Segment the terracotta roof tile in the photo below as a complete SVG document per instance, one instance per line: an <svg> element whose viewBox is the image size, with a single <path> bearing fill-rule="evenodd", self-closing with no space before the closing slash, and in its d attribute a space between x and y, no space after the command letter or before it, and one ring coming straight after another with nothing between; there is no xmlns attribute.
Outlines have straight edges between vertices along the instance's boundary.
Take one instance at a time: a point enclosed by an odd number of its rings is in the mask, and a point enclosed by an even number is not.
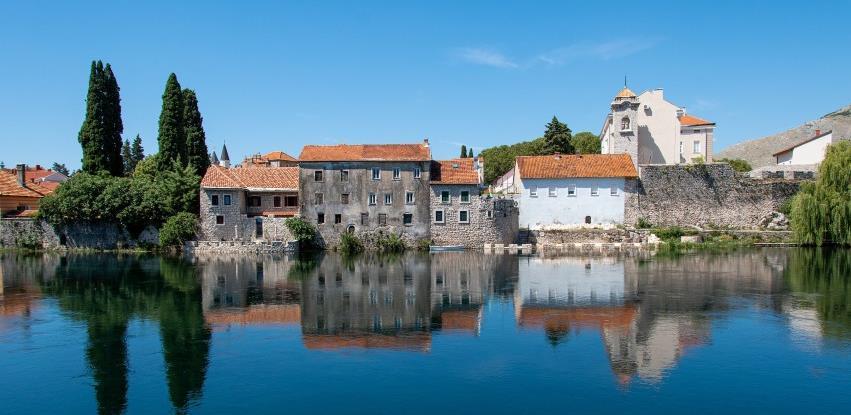
<svg viewBox="0 0 851 415"><path fill-rule="evenodd" d="M5 171L0 171L0 196L8 196L29 197L40 198L53 192L54 191L36 183L26 183L26 188L19 185L15 174L11 174Z"/></svg>
<svg viewBox="0 0 851 415"><path fill-rule="evenodd" d="M432 162L431 175L431 182L445 184L479 184L479 178L478 174L474 169L474 163L472 158L457 158L457 159L438 161Z"/></svg>
<svg viewBox="0 0 851 415"><path fill-rule="evenodd" d="M602 177L624 177L631 178L639 176L629 155L625 154L588 154L586 155L558 155L536 156L520 156L516 158L521 178L579 178Z"/></svg>
<svg viewBox="0 0 851 415"><path fill-rule="evenodd" d="M636 94L631 90L627 87L625 85L625 87L621 89L615 97L616 98L635 98Z"/></svg>
<svg viewBox="0 0 851 415"><path fill-rule="evenodd" d="M700 118L692 115L684 114L678 118L682 126L689 126L716 125L713 122L706 120Z"/></svg>
<svg viewBox="0 0 851 415"><path fill-rule="evenodd" d="M284 152L280 151L273 151L263 156L264 159L271 161L296 161L298 160Z"/></svg>
<svg viewBox="0 0 851 415"><path fill-rule="evenodd" d="M201 182L201 187L206 188L251 189L276 189L298 191L298 167L267 168L257 167L227 168L211 165Z"/></svg>
<svg viewBox="0 0 851 415"><path fill-rule="evenodd" d="M299 161L427 161L431 160L430 148L424 144L375 144L353 145L340 144L342 145L310 145L304 146L299 157Z"/></svg>

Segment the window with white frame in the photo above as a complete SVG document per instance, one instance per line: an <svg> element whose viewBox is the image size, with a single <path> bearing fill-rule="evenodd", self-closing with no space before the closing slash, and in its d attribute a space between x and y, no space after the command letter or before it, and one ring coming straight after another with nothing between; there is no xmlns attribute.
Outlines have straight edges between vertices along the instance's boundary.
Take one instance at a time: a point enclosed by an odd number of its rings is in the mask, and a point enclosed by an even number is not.
<svg viewBox="0 0 851 415"><path fill-rule="evenodd" d="M696 154L701 153L701 142L697 140L693 141L693 154L694 152Z"/></svg>
<svg viewBox="0 0 851 415"><path fill-rule="evenodd" d="M224 216L220 215L217 215L216 218L216 224L219 225L224 225L225 223L225 221Z"/></svg>
<svg viewBox="0 0 851 415"><path fill-rule="evenodd" d="M375 193L369 193L368 202L369 205L376 205L377 203L377 197Z"/></svg>
<svg viewBox="0 0 851 415"><path fill-rule="evenodd" d="M470 203L470 192L468 191L461 191L460 194L460 202L463 203Z"/></svg>
<svg viewBox="0 0 851 415"><path fill-rule="evenodd" d="M385 193L384 196L384 204L387 205L392 205L393 197L392 193Z"/></svg>
<svg viewBox="0 0 851 415"><path fill-rule="evenodd" d="M556 187L549 187L548 190L548 197L557 197L557 191Z"/></svg>
<svg viewBox="0 0 851 415"><path fill-rule="evenodd" d="M567 189L567 196L570 197L574 197L577 195L576 186L575 184L568 184Z"/></svg>
<svg viewBox="0 0 851 415"><path fill-rule="evenodd" d="M224 205L231 205L232 201L231 195L224 195L223 198Z"/></svg>
<svg viewBox="0 0 851 415"><path fill-rule="evenodd" d="M413 221L413 214L411 213L404 213L403 216L403 225L412 225Z"/></svg>
<svg viewBox="0 0 851 415"><path fill-rule="evenodd" d="M630 119L627 117L623 117L621 121L621 130L629 130L630 128Z"/></svg>
<svg viewBox="0 0 851 415"><path fill-rule="evenodd" d="M493 217L493 212L492 210L488 210L487 213L487 217L488 219L492 219Z"/></svg>
<svg viewBox="0 0 851 415"><path fill-rule="evenodd" d="M536 198L537 196L537 187L531 186L529 189L529 196L533 198Z"/></svg>
<svg viewBox="0 0 851 415"><path fill-rule="evenodd" d="M614 186L610 188L610 195L613 196L618 196L619 192L619 189L616 187Z"/></svg>
<svg viewBox="0 0 851 415"><path fill-rule="evenodd" d="M438 209L434 211L434 222L437 223L444 223L445 219L444 210L440 209Z"/></svg>
<svg viewBox="0 0 851 415"><path fill-rule="evenodd" d="M441 191L441 203L446 204L450 203L451 199L450 198L450 192L446 190L442 190L444 191Z"/></svg>
<svg viewBox="0 0 851 415"><path fill-rule="evenodd" d="M393 171L393 180L400 180L401 178L401 169L399 168L394 168Z"/></svg>
<svg viewBox="0 0 851 415"><path fill-rule="evenodd" d="M414 204L414 192L406 192L405 201L406 204L410 205Z"/></svg>
<svg viewBox="0 0 851 415"><path fill-rule="evenodd" d="M469 223L469 211L467 210L460 210L459 213L458 218L458 222L461 223Z"/></svg>
<svg viewBox="0 0 851 415"><path fill-rule="evenodd" d="M595 185L591 187L591 196L599 196L599 187L596 185Z"/></svg>
<svg viewBox="0 0 851 415"><path fill-rule="evenodd" d="M419 167L415 167L413 170L413 177L417 179L421 178L421 168Z"/></svg>
<svg viewBox="0 0 851 415"><path fill-rule="evenodd" d="M380 180L380 168L375 167L373 168L372 169L372 179L375 180Z"/></svg>

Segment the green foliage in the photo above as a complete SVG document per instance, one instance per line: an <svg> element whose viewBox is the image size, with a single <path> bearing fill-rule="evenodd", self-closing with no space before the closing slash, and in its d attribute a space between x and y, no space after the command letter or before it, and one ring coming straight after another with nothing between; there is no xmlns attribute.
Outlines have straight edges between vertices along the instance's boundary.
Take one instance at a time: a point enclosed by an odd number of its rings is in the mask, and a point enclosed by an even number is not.
<svg viewBox="0 0 851 415"><path fill-rule="evenodd" d="M52 171L62 174L66 176L70 176L70 172L69 170L64 163L62 163L54 162L51 168Z"/></svg>
<svg viewBox="0 0 851 415"><path fill-rule="evenodd" d="M339 248L341 253L350 255L362 252L364 249L363 243L361 241L354 233L348 232L343 232L341 236Z"/></svg>
<svg viewBox="0 0 851 415"><path fill-rule="evenodd" d="M406 245L403 239L397 234L392 233L385 235L383 234L378 236L375 241L376 247L378 251L390 253L390 252L397 253L405 251Z"/></svg>
<svg viewBox="0 0 851 415"><path fill-rule="evenodd" d="M576 154L600 154L601 150L601 142L598 136L590 132L581 132L573 136L572 142Z"/></svg>
<svg viewBox="0 0 851 415"><path fill-rule="evenodd" d="M851 250L818 248L819 249L798 249L790 251L788 267L784 268L784 279L792 291L815 294L802 301L813 301L816 310L823 321L831 323L822 325L825 335L836 337L847 336L848 330L851 326Z"/></svg>
<svg viewBox="0 0 851 415"><path fill-rule="evenodd" d="M801 184L800 190L791 203L790 221L796 240L805 245L823 245L832 243L839 245L851 245L851 142L843 141L828 146L825 157L819 167L818 178L815 182Z"/></svg>
<svg viewBox="0 0 851 415"><path fill-rule="evenodd" d="M300 217L294 217L286 219L285 224L292 235L303 247L312 245L317 234L316 228L309 222Z"/></svg>
<svg viewBox="0 0 851 415"><path fill-rule="evenodd" d="M485 159L484 170L484 179L487 184L492 182L506 173L515 166L515 156L539 155L544 154L544 141L543 136L539 138L510 145L504 145L488 148L480 152L480 156Z"/></svg>
<svg viewBox="0 0 851 415"><path fill-rule="evenodd" d="M544 154L553 154L557 153L564 154L573 154L574 152L572 141L571 131L566 124L560 122L555 115L550 122L546 126L546 130L544 134Z"/></svg>
<svg viewBox="0 0 851 415"><path fill-rule="evenodd" d="M792 204L794 200L794 196L784 201L778 209L778 212L782 213L787 216L791 215L792 208Z"/></svg>
<svg viewBox="0 0 851 415"><path fill-rule="evenodd" d="M159 163L161 168L170 168L173 162L184 164L187 158L186 149L186 139L183 116L184 112L184 105L183 92L175 74L171 73L168 78L163 96L162 110L160 115L158 139L159 147Z"/></svg>
<svg viewBox="0 0 851 415"><path fill-rule="evenodd" d="M635 226L639 229L648 229L653 227L653 226L646 218L642 217L640 217L637 222Z"/></svg>
<svg viewBox="0 0 851 415"><path fill-rule="evenodd" d="M124 175L129 176L133 174L138 163L144 159L144 151L141 144L141 137L137 134L132 143L132 146L129 140L125 140L121 151L124 164Z"/></svg>
<svg viewBox="0 0 851 415"><path fill-rule="evenodd" d="M703 156L696 156L691 159L692 163L696 165L703 165L705 162L705 160Z"/></svg>
<svg viewBox="0 0 851 415"><path fill-rule="evenodd" d="M106 154L107 167L111 175L116 176L120 176L124 174L124 165L121 152L122 144L123 123L121 118L120 89L111 67L111 65L107 63L104 68L103 73L104 80L103 80L105 99L105 115L106 137L104 141L104 150Z"/></svg>
<svg viewBox="0 0 851 415"><path fill-rule="evenodd" d="M193 239L196 233L198 226L198 217L193 214L185 212L181 212L169 218L163 225L159 233L159 242L161 247L180 247L187 241Z"/></svg>
<svg viewBox="0 0 851 415"><path fill-rule="evenodd" d="M468 151L467 156L469 158L474 158L474 152L472 147L470 147Z"/></svg>
<svg viewBox="0 0 851 415"><path fill-rule="evenodd" d="M752 171L752 166L745 160L741 159L733 159L723 158L717 161L727 163L736 171L742 173Z"/></svg>
<svg viewBox="0 0 851 415"><path fill-rule="evenodd" d="M653 229L653 233L662 240L667 242L674 241L679 241L682 236L695 235L697 232L691 229L684 229L675 225L670 227L662 227Z"/></svg>
<svg viewBox="0 0 851 415"><path fill-rule="evenodd" d="M421 239L417 241L417 250L424 251L428 251L432 245L432 241L428 239Z"/></svg>
<svg viewBox="0 0 851 415"><path fill-rule="evenodd" d="M93 174L103 171L108 171L108 163L105 150L105 141L107 137L105 91L102 61L93 61L91 66L86 105L86 112L84 121L78 134L78 140L82 147L83 156L82 163L82 171Z"/></svg>
<svg viewBox="0 0 851 415"><path fill-rule="evenodd" d="M186 138L186 144L187 162L199 176L203 176L210 164L205 133L203 127L203 118L199 110L197 97L195 92L190 89L183 89L184 108L183 119Z"/></svg>
<svg viewBox="0 0 851 415"><path fill-rule="evenodd" d="M460 158L467 158L467 149L466 145L462 145L461 148Z"/></svg>

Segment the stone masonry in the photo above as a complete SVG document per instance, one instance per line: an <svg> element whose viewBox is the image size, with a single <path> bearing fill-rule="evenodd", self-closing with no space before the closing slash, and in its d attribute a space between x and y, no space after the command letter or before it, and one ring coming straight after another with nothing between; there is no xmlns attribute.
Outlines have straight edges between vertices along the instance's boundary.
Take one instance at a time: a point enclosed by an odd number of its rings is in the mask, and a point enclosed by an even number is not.
<svg viewBox="0 0 851 415"><path fill-rule="evenodd" d="M480 248L487 243L501 243L506 244L513 243L518 231L518 211L512 199L499 199L489 196L481 195L477 185L450 185L432 184L431 189L431 236L433 245L459 245L468 248ZM459 221L459 215L462 210L467 211L470 218L466 224ZM438 210L443 211L444 217L443 223L435 223L435 214ZM441 199L442 191L450 191L450 203L444 203ZM469 192L469 202L461 202L461 191Z"/></svg>

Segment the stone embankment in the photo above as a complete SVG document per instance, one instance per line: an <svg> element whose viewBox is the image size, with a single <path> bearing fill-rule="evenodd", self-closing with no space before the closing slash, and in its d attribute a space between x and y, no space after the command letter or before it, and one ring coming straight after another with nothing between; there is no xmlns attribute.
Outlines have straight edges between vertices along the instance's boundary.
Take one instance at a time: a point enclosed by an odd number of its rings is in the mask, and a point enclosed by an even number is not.
<svg viewBox="0 0 851 415"><path fill-rule="evenodd" d="M15 248L60 249L84 249L107 250L130 249L142 248L158 244L158 230L150 226L138 235L132 235L126 230L115 224L103 223L84 223L55 227L42 220L36 219L1 219L0 224L0 247Z"/></svg>

